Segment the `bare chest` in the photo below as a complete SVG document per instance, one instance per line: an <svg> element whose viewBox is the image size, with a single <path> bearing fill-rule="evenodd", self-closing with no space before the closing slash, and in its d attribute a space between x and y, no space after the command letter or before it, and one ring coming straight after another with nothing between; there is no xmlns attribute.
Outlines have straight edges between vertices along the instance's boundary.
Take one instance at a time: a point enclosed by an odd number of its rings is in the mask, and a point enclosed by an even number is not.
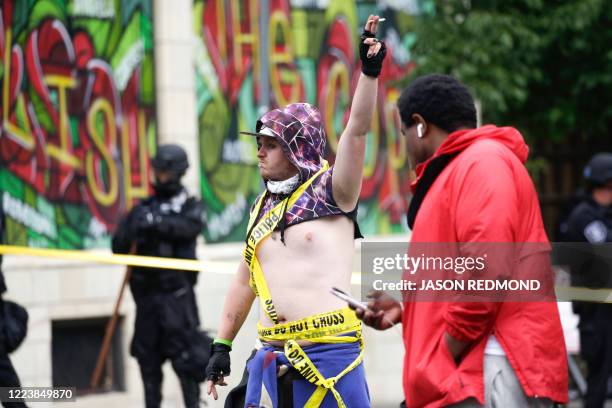
<svg viewBox="0 0 612 408"><path fill-rule="evenodd" d="M342 216L330 216L293 225L286 229L284 235L284 244L281 240L281 231L273 231L271 235L260 244L257 250L257 255L260 263L274 262L283 259L290 259L294 261L304 260L321 261L334 254L339 250L353 251L353 222L346 217Z"/></svg>

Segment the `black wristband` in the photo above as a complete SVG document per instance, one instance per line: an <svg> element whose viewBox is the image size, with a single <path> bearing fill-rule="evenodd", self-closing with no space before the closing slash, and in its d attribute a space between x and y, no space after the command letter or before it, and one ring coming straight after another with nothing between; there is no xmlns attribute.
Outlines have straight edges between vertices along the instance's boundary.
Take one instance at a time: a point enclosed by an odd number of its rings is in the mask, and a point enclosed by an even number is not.
<svg viewBox="0 0 612 408"><path fill-rule="evenodd" d="M225 352L229 353L232 349L231 347L225 344L221 343L215 343L213 342L210 347L211 351L211 355L218 352L221 353Z"/></svg>
<svg viewBox="0 0 612 408"><path fill-rule="evenodd" d="M386 55L386 46L384 42L379 40L381 47L376 55L369 57L367 55L370 45L364 43L365 40L369 38L375 38L375 35L371 31L364 30L364 31L360 38L360 43L359 47L360 57L362 64L362 72L366 75L375 78L379 76L382 68L382 63Z"/></svg>

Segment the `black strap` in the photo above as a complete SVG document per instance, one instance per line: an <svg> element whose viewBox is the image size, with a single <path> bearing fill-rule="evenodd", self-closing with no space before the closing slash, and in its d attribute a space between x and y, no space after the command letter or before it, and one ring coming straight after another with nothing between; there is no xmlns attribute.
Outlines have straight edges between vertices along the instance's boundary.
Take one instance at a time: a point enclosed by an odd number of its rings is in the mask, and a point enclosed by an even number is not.
<svg viewBox="0 0 612 408"><path fill-rule="evenodd" d="M436 179L439 175L455 156L454 154L444 154L446 155L441 155L431 160L427 165L422 176L418 183L410 204L407 215L408 228L413 229L414 224L418 212L427 192Z"/></svg>

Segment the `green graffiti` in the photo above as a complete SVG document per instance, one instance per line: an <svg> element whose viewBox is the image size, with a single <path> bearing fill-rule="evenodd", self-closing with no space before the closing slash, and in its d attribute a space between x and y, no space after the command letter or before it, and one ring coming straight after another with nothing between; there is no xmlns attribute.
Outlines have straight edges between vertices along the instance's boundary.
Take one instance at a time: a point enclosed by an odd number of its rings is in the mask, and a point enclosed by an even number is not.
<svg viewBox="0 0 612 408"><path fill-rule="evenodd" d="M6 242L10 244L58 248L88 248L106 246L120 216L133 203L148 193L149 167L142 168L139 160L140 152L155 144L153 40L151 0L3 0L0 5L3 18L0 74L2 78L2 127L0 135L0 198L6 218Z"/></svg>

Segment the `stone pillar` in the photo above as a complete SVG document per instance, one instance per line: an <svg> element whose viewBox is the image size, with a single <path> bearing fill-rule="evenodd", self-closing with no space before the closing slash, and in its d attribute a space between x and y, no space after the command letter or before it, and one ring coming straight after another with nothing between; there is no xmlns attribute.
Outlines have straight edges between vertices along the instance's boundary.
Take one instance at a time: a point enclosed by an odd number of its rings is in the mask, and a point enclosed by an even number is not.
<svg viewBox="0 0 612 408"><path fill-rule="evenodd" d="M175 143L180 145L188 152L190 167L184 179L184 183L191 194L200 196L199 177L199 151L196 104L192 18L192 0L154 0L154 47L157 107L158 139L159 143Z"/></svg>

